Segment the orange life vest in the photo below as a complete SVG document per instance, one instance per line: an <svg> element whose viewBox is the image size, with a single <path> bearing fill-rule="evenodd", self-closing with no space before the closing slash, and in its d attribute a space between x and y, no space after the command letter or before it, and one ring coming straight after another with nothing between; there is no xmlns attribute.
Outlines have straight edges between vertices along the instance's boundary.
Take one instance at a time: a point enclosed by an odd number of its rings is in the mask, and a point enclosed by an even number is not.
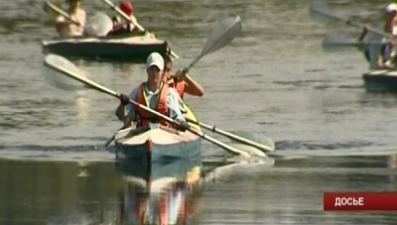
<svg viewBox="0 0 397 225"><path fill-rule="evenodd" d="M175 89L178 93L182 100L183 100L183 98L185 90L185 83L184 81L180 81L178 82L175 78L174 81L170 84L169 85Z"/></svg>
<svg viewBox="0 0 397 225"><path fill-rule="evenodd" d="M143 109L137 108L136 110L138 117L139 115L137 126L140 127L147 126L150 122L154 123L158 123L164 126L169 126L169 124L165 121L157 118L152 114ZM168 109L167 98L169 85L163 84L160 90L158 95L156 107L154 110L164 115L168 116ZM138 89L136 102L145 106L150 107L145 93L144 86L147 83L142 83Z"/></svg>

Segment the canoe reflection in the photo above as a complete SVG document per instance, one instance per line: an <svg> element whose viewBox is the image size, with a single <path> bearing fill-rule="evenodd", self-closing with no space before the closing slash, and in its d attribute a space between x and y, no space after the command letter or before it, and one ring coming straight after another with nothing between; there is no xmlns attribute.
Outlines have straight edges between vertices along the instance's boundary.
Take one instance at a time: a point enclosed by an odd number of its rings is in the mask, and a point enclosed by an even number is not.
<svg viewBox="0 0 397 225"><path fill-rule="evenodd" d="M116 161L116 170L121 172L126 182L125 186L119 195L118 223L123 224L161 224L165 225L172 224L186 224L187 221L193 218L200 212L202 204L201 195L201 187L199 187L200 175L202 166L200 157L195 159L184 159L165 162L147 163L142 160Z"/></svg>

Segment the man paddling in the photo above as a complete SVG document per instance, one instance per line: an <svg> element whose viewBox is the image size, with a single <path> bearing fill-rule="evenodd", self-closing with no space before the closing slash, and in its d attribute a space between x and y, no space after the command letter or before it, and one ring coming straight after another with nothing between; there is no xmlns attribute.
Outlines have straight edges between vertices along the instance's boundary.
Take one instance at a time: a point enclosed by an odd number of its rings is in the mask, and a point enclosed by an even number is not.
<svg viewBox="0 0 397 225"><path fill-rule="evenodd" d="M64 37L69 37L82 36L84 32L84 26L86 22L86 13L80 6L81 0L67 0L65 1L69 3L69 11L68 11L70 16L77 24L67 19L63 16L59 15L56 20L56 29L61 36Z"/></svg>
<svg viewBox="0 0 397 225"><path fill-rule="evenodd" d="M177 71L176 75L174 77L172 74L172 62L171 58L167 55L165 55L164 58L164 73L163 77L165 81L166 82L177 91L181 99L183 100L184 94L185 93L190 94L188 95L196 96L200 97L204 95L204 91L201 85L199 84L186 73L181 70Z"/></svg>
<svg viewBox="0 0 397 225"><path fill-rule="evenodd" d="M138 24L136 17L132 14L134 13L134 9L133 5L129 2L128 1L124 1L120 3L119 7L122 12L123 12L130 18L131 22L124 20L126 19L121 19L117 16L113 17L113 20L114 24L113 29L107 34L110 35L124 34L135 33L140 33L146 31L140 28L142 28L143 27Z"/></svg>
<svg viewBox="0 0 397 225"><path fill-rule="evenodd" d="M395 35L392 40L384 38L381 40L387 42L382 45L380 51L379 50L377 46L367 46L364 51L365 57L372 66L376 66L382 68L389 68L393 66L394 62L393 44L395 46L397 30L396 24L397 20L397 3L389 3L384 9L385 13L385 17L384 32ZM366 36L371 29L371 25L365 25L358 39L359 41L363 41ZM378 53L380 54L375 54Z"/></svg>
<svg viewBox="0 0 397 225"><path fill-rule="evenodd" d="M162 81L162 75L164 68L164 59L158 52L153 53L147 58L146 67L148 77L147 80L132 91L129 96L121 93L120 100L120 104L116 110L116 115L120 121L124 121L125 127L129 127L132 121L136 121L137 127L143 127L149 125L149 123L158 123L164 126L171 126L163 120L142 109L133 107L135 106L129 103L131 99L160 113L180 122L181 126L181 130L186 130L189 126L185 120L180 110L178 101L179 97L177 93L173 88L169 88L169 86Z"/></svg>

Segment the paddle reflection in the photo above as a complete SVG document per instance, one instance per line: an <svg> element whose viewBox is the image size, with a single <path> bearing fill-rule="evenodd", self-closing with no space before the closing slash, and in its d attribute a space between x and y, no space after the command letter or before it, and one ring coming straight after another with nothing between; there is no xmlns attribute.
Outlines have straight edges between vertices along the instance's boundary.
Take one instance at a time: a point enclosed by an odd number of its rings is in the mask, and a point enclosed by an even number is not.
<svg viewBox="0 0 397 225"><path fill-rule="evenodd" d="M387 168L391 169L392 170L396 169L397 167L397 155L391 155L387 156ZM394 174L390 174L389 177L389 181L393 183L395 183L395 176Z"/></svg>
<svg viewBox="0 0 397 225"><path fill-rule="evenodd" d="M118 198L119 203L117 220L118 224L162 224L166 225L171 224L184 224L189 220L193 219L201 210L201 198L200 175L202 166L200 157L196 159L178 160L154 163L150 164L138 159L139 160L120 161L116 162L116 167L117 171L121 172L126 182L125 186L120 192Z"/></svg>

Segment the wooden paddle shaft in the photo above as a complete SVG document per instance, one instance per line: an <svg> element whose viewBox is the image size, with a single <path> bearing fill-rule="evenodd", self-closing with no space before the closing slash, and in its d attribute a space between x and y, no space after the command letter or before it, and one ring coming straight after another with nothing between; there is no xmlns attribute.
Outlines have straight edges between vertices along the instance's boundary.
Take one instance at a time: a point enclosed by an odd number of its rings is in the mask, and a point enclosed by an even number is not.
<svg viewBox="0 0 397 225"><path fill-rule="evenodd" d="M112 2L109 0L101 0L107 4L114 10L118 13L126 20L131 23L133 22L129 16L127 15L119 8ZM144 31L145 29L141 26L138 24L133 24L139 29Z"/></svg>
<svg viewBox="0 0 397 225"><path fill-rule="evenodd" d="M71 16L61 9L59 8L55 5L48 1L45 4L49 7L54 11L59 14L63 16L67 19L74 23L74 24L78 25L82 27L85 27L81 24L80 24L72 18L71 17Z"/></svg>

